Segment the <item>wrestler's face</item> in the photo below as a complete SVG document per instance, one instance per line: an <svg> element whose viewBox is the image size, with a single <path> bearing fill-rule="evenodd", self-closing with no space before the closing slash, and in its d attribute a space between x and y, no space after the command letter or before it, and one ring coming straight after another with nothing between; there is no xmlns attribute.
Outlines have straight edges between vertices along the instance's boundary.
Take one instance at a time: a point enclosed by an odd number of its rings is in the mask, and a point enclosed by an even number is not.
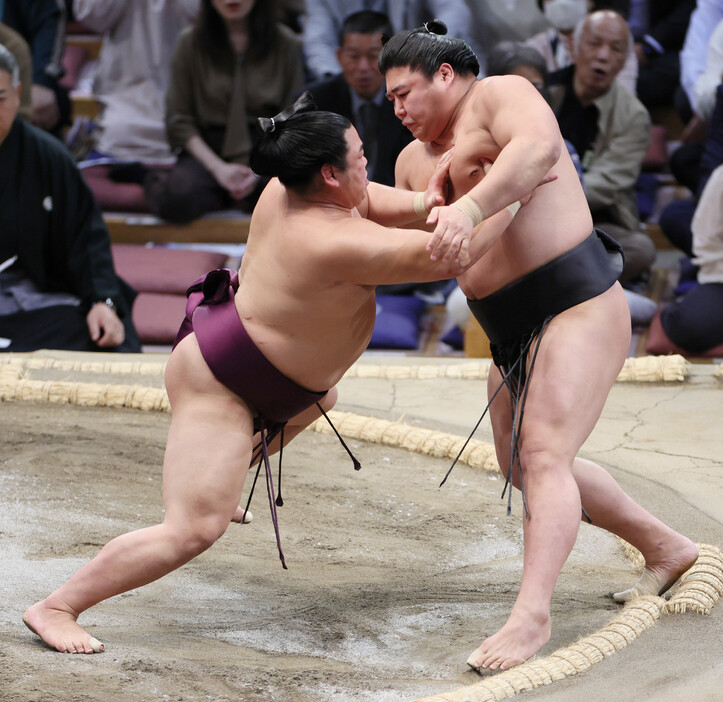
<svg viewBox="0 0 723 702"><path fill-rule="evenodd" d="M0 144L2 144L9 132L19 108L19 84L14 87L11 75L6 70L0 70Z"/></svg>
<svg viewBox="0 0 723 702"><path fill-rule="evenodd" d="M337 170L336 175L342 186L340 193L344 199L344 204L350 208L358 206L365 196L368 183L367 174L367 160L364 153L362 141L353 125L346 132L345 136L347 144L346 167L343 172Z"/></svg>
<svg viewBox="0 0 723 702"><path fill-rule="evenodd" d="M395 114L412 133L414 137L424 142L434 141L443 131L449 119L442 106L448 77L439 69L431 81L421 72L412 70L408 67L395 67L388 70L385 75L388 100L393 101Z"/></svg>
<svg viewBox="0 0 723 702"><path fill-rule="evenodd" d="M347 33L344 37L344 43L337 51L337 57L346 81L355 92L361 97L368 100L374 97L383 85L384 80L378 68L378 57L382 47L382 36L381 32L371 34Z"/></svg>

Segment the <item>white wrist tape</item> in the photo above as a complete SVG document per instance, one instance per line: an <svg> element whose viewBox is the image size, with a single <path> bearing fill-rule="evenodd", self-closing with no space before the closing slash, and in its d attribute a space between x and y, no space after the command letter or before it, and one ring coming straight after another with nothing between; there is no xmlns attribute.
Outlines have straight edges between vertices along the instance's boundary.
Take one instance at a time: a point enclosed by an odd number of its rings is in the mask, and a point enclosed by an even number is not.
<svg viewBox="0 0 723 702"><path fill-rule="evenodd" d="M465 214L470 218L474 228L484 220L485 216L482 210L476 202L468 195L464 195L452 204Z"/></svg>
<svg viewBox="0 0 723 702"><path fill-rule="evenodd" d="M512 217L514 217L520 209L521 205L520 201L518 200L509 205L508 205L506 209L511 213Z"/></svg>
<svg viewBox="0 0 723 702"><path fill-rule="evenodd" d="M417 192L414 198L413 205L415 214L419 217L426 217L430 214L426 207L424 202L425 194L424 192Z"/></svg>

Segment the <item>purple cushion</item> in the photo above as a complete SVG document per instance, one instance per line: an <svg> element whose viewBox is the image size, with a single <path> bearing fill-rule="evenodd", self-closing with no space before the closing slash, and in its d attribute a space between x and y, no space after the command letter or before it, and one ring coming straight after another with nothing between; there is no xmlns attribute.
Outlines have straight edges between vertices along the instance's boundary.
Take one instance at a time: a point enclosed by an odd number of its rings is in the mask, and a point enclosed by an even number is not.
<svg viewBox="0 0 723 702"><path fill-rule="evenodd" d="M426 309L426 302L414 296L387 296L381 295L376 297L377 303L377 314L373 334L367 348L418 349L419 342L421 319Z"/></svg>
<svg viewBox="0 0 723 702"><path fill-rule="evenodd" d="M187 289L196 279L214 269L224 267L228 257L223 253L182 249L171 249L164 247L146 247L142 245L126 244L112 244L112 251L115 268L118 275L139 292L160 293L170 293L184 296Z"/></svg>
<svg viewBox="0 0 723 702"><path fill-rule="evenodd" d="M121 183L112 181L108 177L109 166L104 165L90 166L82 170L83 175L89 187L92 191L102 211L109 212L119 212L150 213L146 200L143 187L136 183Z"/></svg>
<svg viewBox="0 0 723 702"><path fill-rule="evenodd" d="M142 292L135 299L132 312L132 319L140 340L141 344L169 345L173 344L180 325L185 316L186 299L185 295L148 293Z"/></svg>

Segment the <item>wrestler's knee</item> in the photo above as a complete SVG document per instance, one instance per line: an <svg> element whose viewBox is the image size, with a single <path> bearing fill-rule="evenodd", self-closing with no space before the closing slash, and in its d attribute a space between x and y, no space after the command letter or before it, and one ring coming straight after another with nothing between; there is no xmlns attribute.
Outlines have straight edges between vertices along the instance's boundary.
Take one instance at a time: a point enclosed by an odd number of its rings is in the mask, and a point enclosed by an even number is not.
<svg viewBox="0 0 723 702"><path fill-rule="evenodd" d="M167 525L172 531L172 539L174 543L176 552L182 555L184 559L190 559L202 553L212 546L225 532L230 522L229 518L224 519L216 516L189 520L182 526Z"/></svg>
<svg viewBox="0 0 723 702"><path fill-rule="evenodd" d="M550 446L543 446L539 445L525 446L521 447L520 452L520 461L523 468L523 472L525 476L540 476L553 473L560 471L569 471L571 469L574 456L569 456L562 452L556 450Z"/></svg>

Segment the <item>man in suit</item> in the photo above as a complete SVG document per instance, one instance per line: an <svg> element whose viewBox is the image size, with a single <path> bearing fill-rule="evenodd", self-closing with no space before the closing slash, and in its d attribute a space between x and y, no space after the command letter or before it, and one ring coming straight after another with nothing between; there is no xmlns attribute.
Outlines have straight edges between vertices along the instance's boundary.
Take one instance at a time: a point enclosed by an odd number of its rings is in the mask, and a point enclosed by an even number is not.
<svg viewBox="0 0 723 702"><path fill-rule="evenodd" d="M384 79L378 68L377 59L382 47L382 34L392 35L392 30L387 15L374 11L365 10L351 14L344 20L340 32L337 58L342 70L340 74L312 84L309 89L319 109L338 113L348 118L352 122L362 139L368 164L367 168L369 180L387 185L394 185L394 169L397 155L414 138L395 116L392 104L385 97Z"/></svg>
<svg viewBox="0 0 723 702"><path fill-rule="evenodd" d="M450 36L462 38L478 53L479 48L471 37L473 24L471 11L466 0L305 0L303 31L303 47L306 66L313 80L319 80L338 73L339 68L334 54L341 25L346 17L360 10L373 10L386 14L395 32L419 26L435 18L445 22Z"/></svg>

